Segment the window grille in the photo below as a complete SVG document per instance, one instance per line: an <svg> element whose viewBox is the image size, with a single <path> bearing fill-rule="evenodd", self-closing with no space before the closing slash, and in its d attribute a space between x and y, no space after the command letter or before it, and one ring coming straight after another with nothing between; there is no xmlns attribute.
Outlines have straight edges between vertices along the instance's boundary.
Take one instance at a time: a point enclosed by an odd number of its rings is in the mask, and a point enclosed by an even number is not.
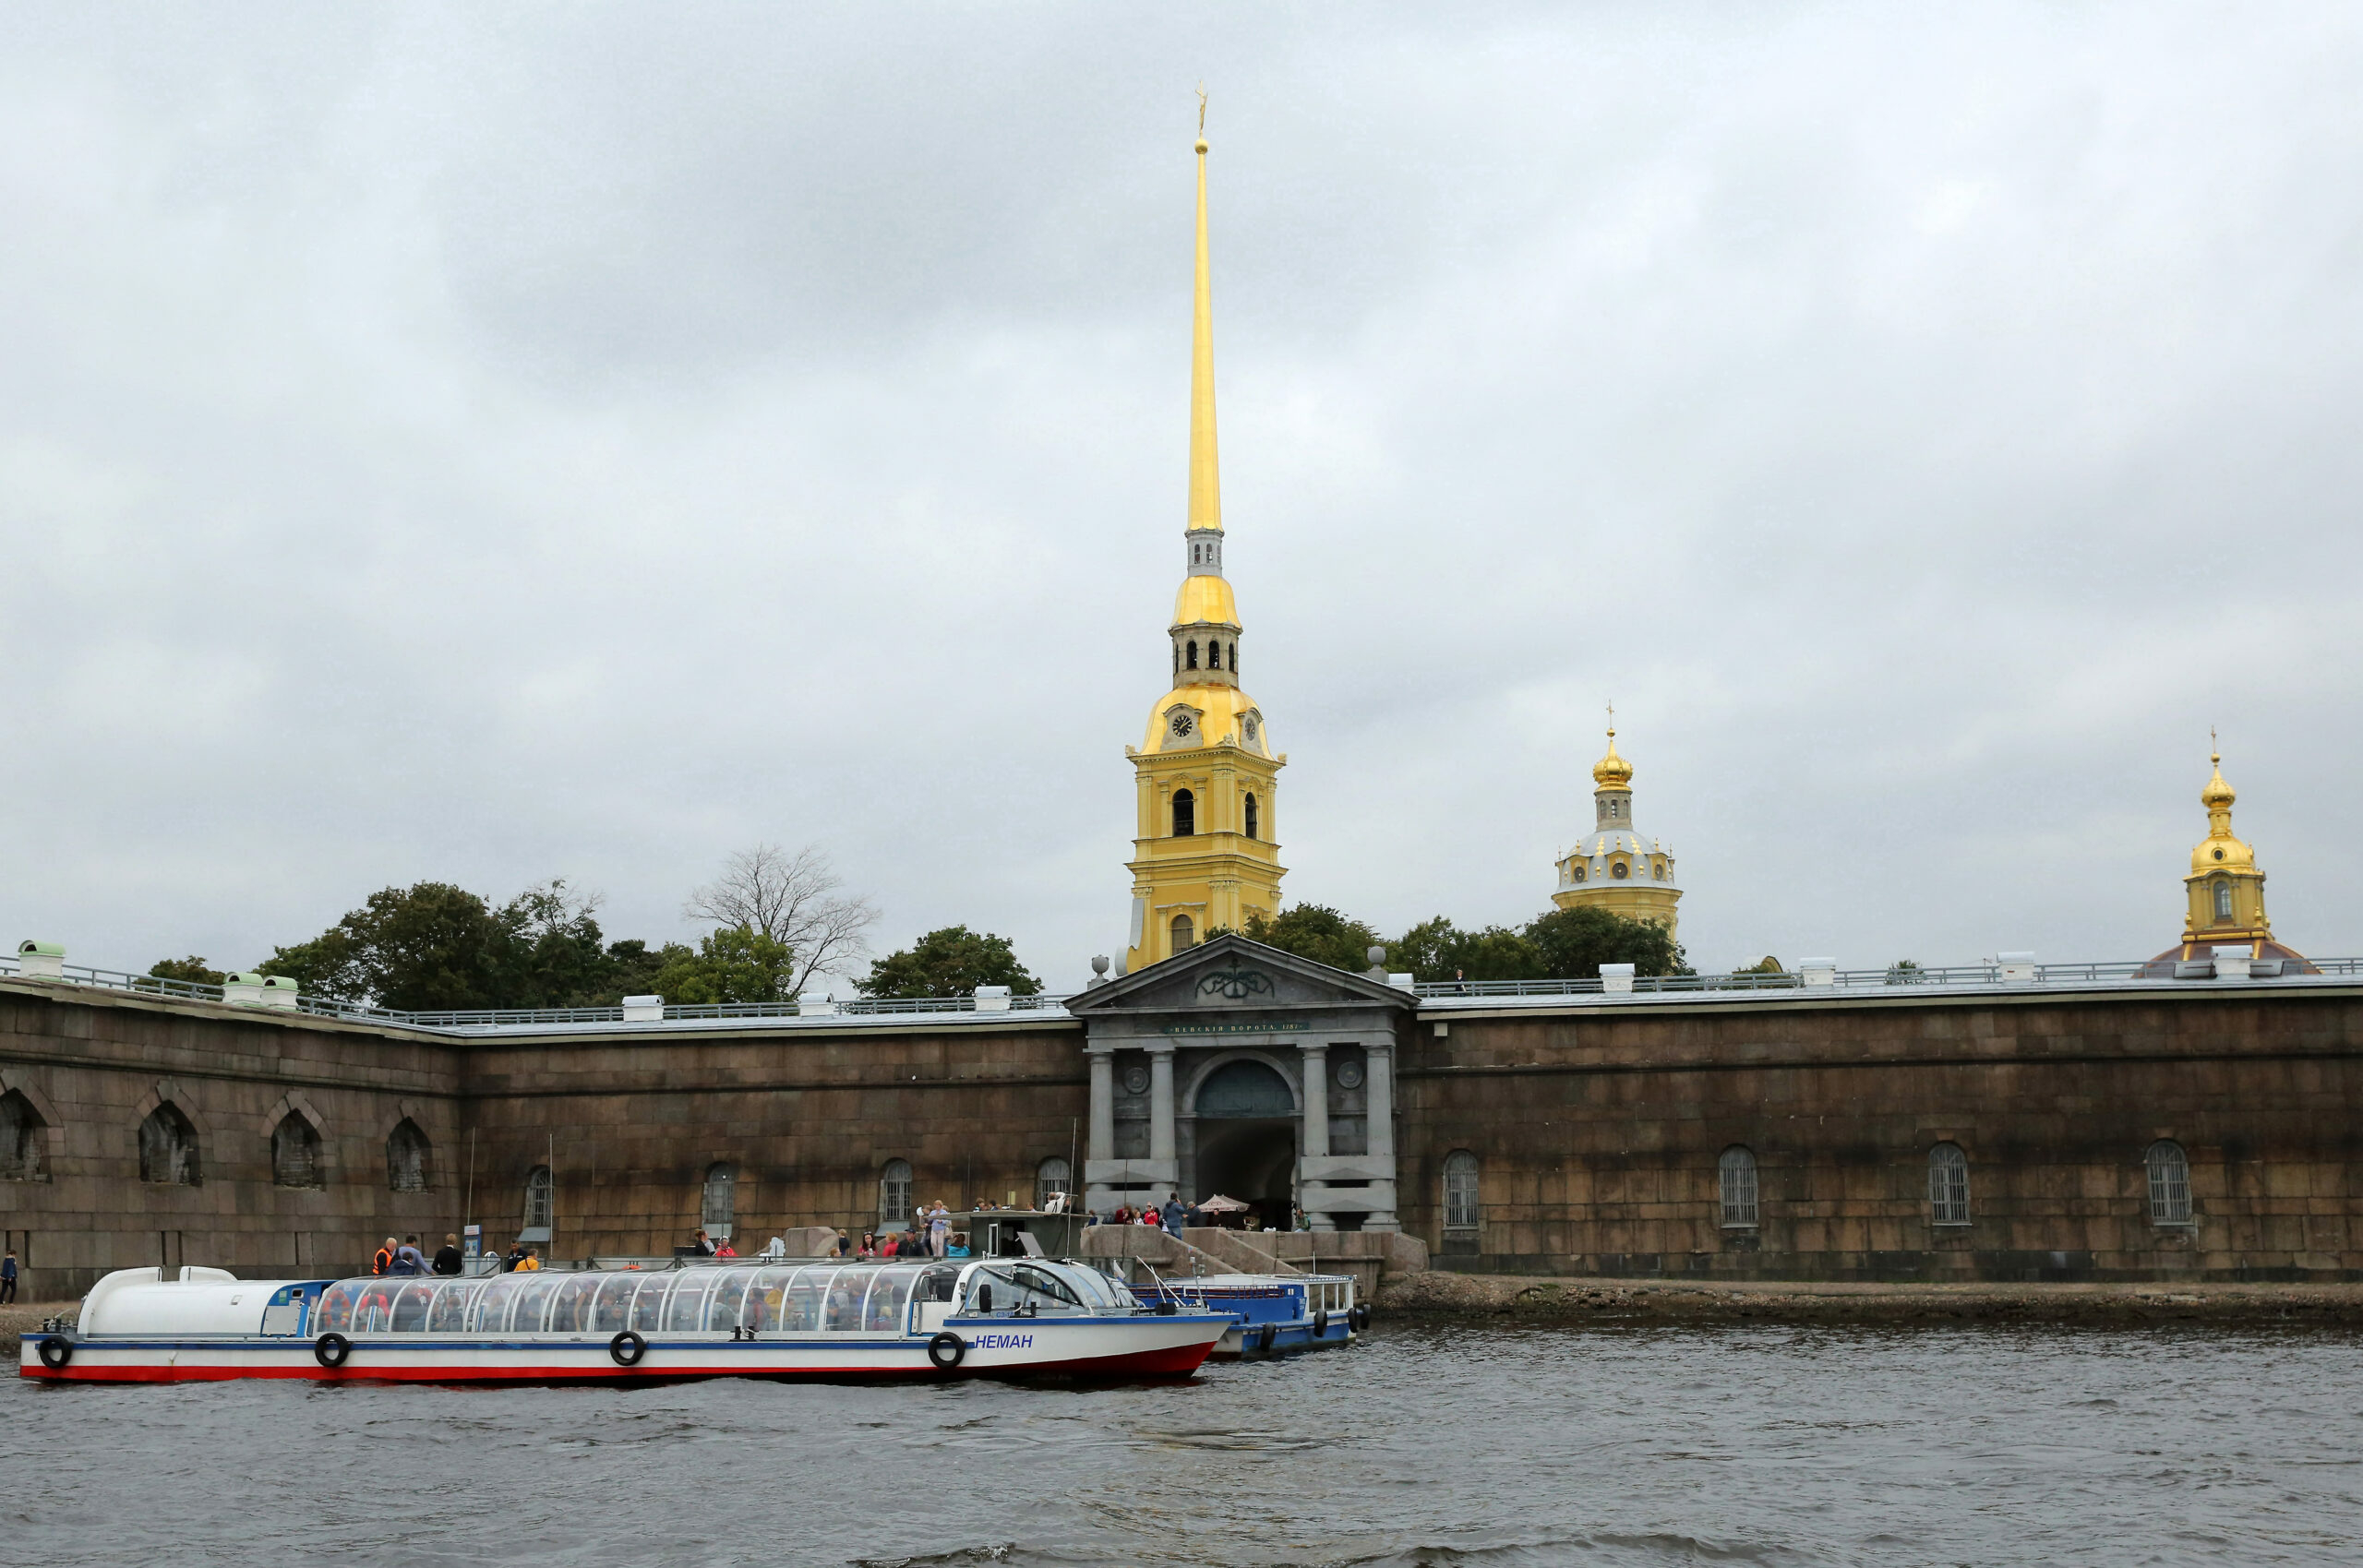
<svg viewBox="0 0 2363 1568"><path fill-rule="evenodd" d="M318 1132L301 1114L291 1110L279 1123L272 1134L272 1161L274 1184L283 1187L307 1189L324 1186L319 1158L319 1141Z"/></svg>
<svg viewBox="0 0 2363 1568"><path fill-rule="evenodd" d="M396 1126L387 1142L388 1179L390 1191L413 1192L427 1191L427 1172L428 1141L413 1121L406 1118Z"/></svg>
<svg viewBox="0 0 2363 1568"><path fill-rule="evenodd" d="M2233 917L2232 888L2227 881L2218 880L2213 885L2215 919L2219 922L2229 922Z"/></svg>
<svg viewBox="0 0 2363 1568"><path fill-rule="evenodd" d="M0 1180L39 1181L45 1179L43 1165L46 1124L25 1094L13 1090L0 1096Z"/></svg>
<svg viewBox="0 0 2363 1568"><path fill-rule="evenodd" d="M1758 1179L1757 1159L1746 1147L1735 1146L1726 1150L1719 1161L1721 1226L1732 1228L1752 1228L1758 1225Z"/></svg>
<svg viewBox="0 0 2363 1568"><path fill-rule="evenodd" d="M1445 1227L1449 1230L1473 1230L1479 1227L1481 1212L1479 1161L1472 1152L1462 1150L1447 1155L1444 1167Z"/></svg>
<svg viewBox="0 0 2363 1568"><path fill-rule="evenodd" d="M548 1167L536 1167L530 1172L525 1184L523 1223L524 1228L546 1231L553 1226L554 1185L552 1174Z"/></svg>
<svg viewBox="0 0 2363 1568"><path fill-rule="evenodd" d="M882 1225L898 1227L907 1225L912 1217L913 1169L907 1161L896 1159L887 1163L882 1171L880 1187L880 1218Z"/></svg>
<svg viewBox="0 0 2363 1568"><path fill-rule="evenodd" d="M1189 789L1176 790L1172 797L1172 809L1173 836L1193 836L1194 832L1194 796Z"/></svg>
<svg viewBox="0 0 2363 1568"><path fill-rule="evenodd" d="M1929 1155L1929 1191L1932 1224L1941 1226L1967 1226L1970 1222L1969 1177L1965 1153L1950 1143L1935 1145Z"/></svg>
<svg viewBox="0 0 2363 1568"><path fill-rule="evenodd" d="M1070 1191L1072 1177L1069 1162L1062 1157L1052 1157L1043 1161L1038 1170L1035 1195L1035 1208L1046 1209L1052 1195Z"/></svg>
<svg viewBox="0 0 2363 1568"><path fill-rule="evenodd" d="M1173 952L1177 953L1193 946L1195 942L1194 924L1188 915L1176 915L1170 924L1170 934Z"/></svg>
<svg viewBox="0 0 2363 1568"><path fill-rule="evenodd" d="M2154 1224L2165 1226L2185 1226L2192 1223L2193 1212L2187 1153L2177 1143L2163 1139L2150 1146L2146 1159L2151 1218Z"/></svg>
<svg viewBox="0 0 2363 1568"><path fill-rule="evenodd" d="M158 1106L142 1123L138 1137L141 1180L154 1183L200 1185L198 1141L195 1129L176 1107L168 1102Z"/></svg>
<svg viewBox="0 0 2363 1568"><path fill-rule="evenodd" d="M702 1183L700 1224L714 1239L726 1239L732 1235L735 1224L735 1170L728 1163L717 1163L708 1168Z"/></svg>

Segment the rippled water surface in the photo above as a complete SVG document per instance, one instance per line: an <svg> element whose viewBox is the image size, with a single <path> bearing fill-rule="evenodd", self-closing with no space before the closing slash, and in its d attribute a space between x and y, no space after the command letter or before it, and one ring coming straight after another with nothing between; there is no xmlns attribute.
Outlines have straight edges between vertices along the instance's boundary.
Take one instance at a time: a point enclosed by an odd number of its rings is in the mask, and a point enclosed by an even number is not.
<svg viewBox="0 0 2363 1568"><path fill-rule="evenodd" d="M1951 1330L1904 1334L1769 1328L1619 1332L1382 1326L1356 1348L1276 1364L1215 1366L1192 1384L1077 1390L981 1383L882 1388L716 1382L627 1390L467 1390L246 1383L116 1389L7 1385L0 1553L8 1562L798 1563L1628 1564L1708 1561L1774 1563L2363 1562L2363 1339L2340 1336Z"/></svg>

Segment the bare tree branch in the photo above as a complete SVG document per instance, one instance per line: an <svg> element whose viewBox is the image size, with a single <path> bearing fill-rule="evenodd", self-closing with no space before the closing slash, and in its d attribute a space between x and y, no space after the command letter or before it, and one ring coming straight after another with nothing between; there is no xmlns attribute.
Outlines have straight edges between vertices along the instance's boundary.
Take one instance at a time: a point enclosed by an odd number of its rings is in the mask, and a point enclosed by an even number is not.
<svg viewBox="0 0 2363 1568"><path fill-rule="evenodd" d="M747 926L792 949L797 962L795 989L799 993L814 975L841 972L844 966L868 955L867 931L880 917L876 905L866 896L842 893L843 881L819 845L807 845L791 856L775 844L759 844L730 855L716 880L695 890L684 904L684 916L726 927Z"/></svg>

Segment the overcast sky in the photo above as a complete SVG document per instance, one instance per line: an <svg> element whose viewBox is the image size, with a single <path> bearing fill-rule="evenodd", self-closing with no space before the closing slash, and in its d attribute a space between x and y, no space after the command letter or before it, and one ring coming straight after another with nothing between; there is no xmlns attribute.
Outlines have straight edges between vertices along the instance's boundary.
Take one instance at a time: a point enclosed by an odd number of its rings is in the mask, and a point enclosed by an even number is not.
<svg viewBox="0 0 2363 1568"><path fill-rule="evenodd" d="M0 7L0 935L64 940L73 960L129 968L188 952L239 965L312 935L381 886L445 879L500 898L553 875L601 892L610 936L690 937L680 901L734 847L817 842L883 907L880 951L954 921L1002 933L1058 988L1124 939L1135 745L1168 672L1166 625L1182 559L1195 84L1207 86L1224 501L1246 680L1290 760L1277 807L1290 900L1334 904L1392 932L1428 916L1516 923L1548 906L1554 856L1589 826L1604 703L1614 700L1640 826L1677 854L1693 962L2149 956L2177 940L2213 724L2281 937L2312 954L2363 953L2357 587L2363 308L2363 12L2352 6L1690 6L1312 8L646 6Z"/></svg>

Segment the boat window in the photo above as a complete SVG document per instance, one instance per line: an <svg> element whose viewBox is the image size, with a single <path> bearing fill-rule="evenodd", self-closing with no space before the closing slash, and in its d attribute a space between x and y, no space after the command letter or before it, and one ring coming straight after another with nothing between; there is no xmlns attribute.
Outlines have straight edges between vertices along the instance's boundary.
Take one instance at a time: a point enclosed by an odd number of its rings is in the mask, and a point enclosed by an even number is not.
<svg viewBox="0 0 2363 1568"><path fill-rule="evenodd" d="M721 1332L740 1326L740 1311L748 1287L756 1271L750 1268L734 1268L725 1272L712 1297L705 1327L708 1332Z"/></svg>
<svg viewBox="0 0 2363 1568"><path fill-rule="evenodd" d="M665 1327L669 1332L702 1332L705 1320L704 1303L718 1275L716 1271L701 1269L685 1273L671 1293L665 1319Z"/></svg>
<svg viewBox="0 0 2363 1568"><path fill-rule="evenodd" d="M606 1276L594 1274L577 1274L566 1279L559 1288L549 1312L548 1330L555 1333L582 1333L589 1328L588 1313L591 1299L605 1282Z"/></svg>
<svg viewBox="0 0 2363 1568"><path fill-rule="evenodd" d="M920 1277L918 1294L918 1299L925 1301L948 1303L953 1300L959 1271L956 1266L936 1266L926 1270Z"/></svg>
<svg viewBox="0 0 2363 1568"><path fill-rule="evenodd" d="M334 1331L350 1332L355 1302L365 1284L355 1281L342 1281L330 1286L323 1294L317 1312L316 1323L321 1332Z"/></svg>
<svg viewBox="0 0 2363 1568"><path fill-rule="evenodd" d="M830 1268L799 1268L795 1278L786 1285L786 1304L780 1316L781 1330L797 1330L810 1335L820 1327L820 1308L830 1295Z"/></svg>
<svg viewBox="0 0 2363 1568"><path fill-rule="evenodd" d="M466 1323L467 1332L474 1334L497 1334L505 1331L508 1312L516 1296L532 1275L501 1275L488 1279L474 1299Z"/></svg>
<svg viewBox="0 0 2363 1568"><path fill-rule="evenodd" d="M595 1333L612 1334L627 1327L631 1301L644 1276L638 1272L627 1271L610 1275L600 1287L592 1302L587 1328Z"/></svg>
<svg viewBox="0 0 2363 1568"><path fill-rule="evenodd" d="M822 1327L824 1332L859 1332L861 1325L861 1308L873 1269L852 1265L839 1270L830 1282L826 1298Z"/></svg>
<svg viewBox="0 0 2363 1568"><path fill-rule="evenodd" d="M482 1281L452 1282L438 1285L430 1307L426 1327L429 1332L442 1334L462 1332L467 1324L470 1309L482 1288Z"/></svg>
<svg viewBox="0 0 2363 1568"><path fill-rule="evenodd" d="M428 1301L434 1293L431 1284L421 1282L408 1285L400 1291L390 1309L390 1326L391 1333L415 1333L424 1329Z"/></svg>
<svg viewBox="0 0 2363 1568"><path fill-rule="evenodd" d="M994 1289L995 1307L1019 1308L1047 1303L1080 1306L1082 1302L1074 1289L1063 1281L1043 1270L1027 1265L1016 1264L978 1270L978 1279L1006 1288L1014 1299L1003 1301L1004 1289Z"/></svg>
<svg viewBox="0 0 2363 1568"><path fill-rule="evenodd" d="M870 1332L899 1332L904 1328L910 1290L916 1277L909 1270L881 1270L870 1291L865 1322Z"/></svg>
<svg viewBox="0 0 2363 1568"><path fill-rule="evenodd" d="M668 1295L678 1286L685 1284L687 1276L669 1273L644 1275L631 1300L627 1326L644 1335L661 1331Z"/></svg>
<svg viewBox="0 0 2363 1568"><path fill-rule="evenodd" d="M787 1291L799 1269L787 1267L770 1267L759 1274L747 1296L741 1321L749 1328L759 1332L777 1330L783 1326L787 1310Z"/></svg>
<svg viewBox="0 0 2363 1568"><path fill-rule="evenodd" d="M558 1282L557 1276L536 1272L514 1299L509 1321L503 1327L510 1333L537 1333L544 1331L546 1313L549 1299Z"/></svg>

